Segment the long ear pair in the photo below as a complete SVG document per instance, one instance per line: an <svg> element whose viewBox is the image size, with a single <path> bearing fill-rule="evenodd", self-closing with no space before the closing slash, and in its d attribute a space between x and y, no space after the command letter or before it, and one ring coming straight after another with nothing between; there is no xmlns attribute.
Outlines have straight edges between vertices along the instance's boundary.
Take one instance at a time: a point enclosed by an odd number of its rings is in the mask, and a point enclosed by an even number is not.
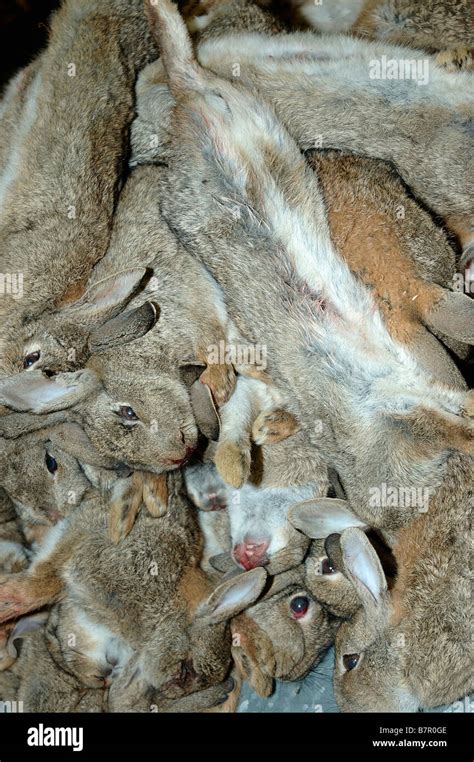
<svg viewBox="0 0 474 762"><path fill-rule="evenodd" d="M60 316L67 320L91 326L89 345L91 352L99 352L128 343L146 334L155 324L159 316L159 307L149 301L135 309L124 311L127 305L148 278L149 272L144 268L135 268L111 276L93 285L75 302L66 306L61 306Z"/></svg>
<svg viewBox="0 0 474 762"><path fill-rule="evenodd" d="M40 371L31 371L8 377L0 380L0 404L15 411L22 412L26 411L41 415L74 407L99 388L101 382L96 374L89 368L80 371L61 373L49 378Z"/></svg>
<svg viewBox="0 0 474 762"><path fill-rule="evenodd" d="M257 600L263 591L267 580L267 575L262 566L232 577L220 584L200 607L197 613L198 618L207 624L216 624L227 621L240 613Z"/></svg>

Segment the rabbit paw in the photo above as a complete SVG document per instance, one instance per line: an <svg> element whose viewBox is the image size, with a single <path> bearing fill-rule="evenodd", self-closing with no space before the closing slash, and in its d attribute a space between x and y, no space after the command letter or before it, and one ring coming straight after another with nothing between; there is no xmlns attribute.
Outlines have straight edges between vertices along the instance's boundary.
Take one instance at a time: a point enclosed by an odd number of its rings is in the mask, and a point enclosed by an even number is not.
<svg viewBox="0 0 474 762"><path fill-rule="evenodd" d="M434 61L440 66L443 66L448 72L456 72L460 70L472 70L474 67L474 49L463 46L459 46L459 47L442 51L437 54Z"/></svg>
<svg viewBox="0 0 474 762"><path fill-rule="evenodd" d="M230 398L235 388L236 380L234 368L231 364L212 364L208 365L205 371L201 374L200 379L201 383L207 385L211 392L215 403L220 407Z"/></svg>
<svg viewBox="0 0 474 762"><path fill-rule="evenodd" d="M255 443L259 445L277 443L291 436L299 430L299 425L296 419L290 412L281 409L277 409L269 412L262 412L256 419L252 428L252 437Z"/></svg>
<svg viewBox="0 0 474 762"><path fill-rule="evenodd" d="M147 473L143 475L143 503L152 517L161 517L167 512L168 500L167 475L158 475Z"/></svg>
<svg viewBox="0 0 474 762"><path fill-rule="evenodd" d="M216 452L214 458L215 465L220 475L225 482L236 489L240 489L250 476L251 456L250 447L234 442L225 442L217 446Z"/></svg>

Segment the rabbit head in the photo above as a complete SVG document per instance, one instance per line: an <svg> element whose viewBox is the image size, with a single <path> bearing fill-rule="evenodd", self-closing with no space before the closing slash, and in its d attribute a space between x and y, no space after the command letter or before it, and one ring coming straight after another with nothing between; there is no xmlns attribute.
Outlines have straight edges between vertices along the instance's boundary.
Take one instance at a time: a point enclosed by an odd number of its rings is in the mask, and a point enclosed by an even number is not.
<svg viewBox="0 0 474 762"><path fill-rule="evenodd" d="M358 593L346 572L340 542L341 532L350 527L364 527L363 523L350 511L345 500L330 498L318 498L313 500L308 500L293 506L290 512L290 520L295 527L312 539L310 549L304 563L306 584L319 602L332 614L343 619L350 618L361 605ZM396 570L393 556L375 531L366 528L368 537L384 565L385 573L392 578Z"/></svg>
<svg viewBox="0 0 474 762"><path fill-rule="evenodd" d="M306 586L304 578L304 566L300 566L275 577L264 598L232 621L232 653L239 670L257 693L265 697L272 693L274 679L289 681L297 680L306 675L333 641L338 623L319 603Z"/></svg>
<svg viewBox="0 0 474 762"><path fill-rule="evenodd" d="M69 373L61 373L49 378L38 371L22 374L21 378L0 381L0 398L3 403L17 410L31 410L36 413L62 412L53 419L79 423L100 457L112 467L122 464L135 468L159 473L177 468L189 458L196 446L197 431L189 393L177 369L176 374L156 371L144 376L140 368L123 368L119 378L105 357L96 356L86 370ZM2 416L2 432L7 428L17 436L32 428L47 425L51 419L44 415L28 416Z"/></svg>
<svg viewBox="0 0 474 762"><path fill-rule="evenodd" d="M409 685L404 669L403 653L406 645L402 632L392 624L393 610L384 572L376 553L367 537L358 529L352 528L344 531L341 537L341 545L346 571L361 601L361 605L350 621L342 623L336 637L336 655L334 684L337 701L342 711L379 711L384 712L417 711L419 704Z"/></svg>
<svg viewBox="0 0 474 762"><path fill-rule="evenodd" d="M38 317L25 318L22 322L22 331L18 330L14 315L11 324L7 320L5 330L7 335L21 335L21 340L6 342L6 350L2 356L2 375L8 375L31 369L55 372L76 370L84 366L92 353L130 342L147 333L154 325L158 316L158 308L148 302L137 308L125 309L127 305L146 277L146 270L142 268L118 274L90 287L77 301L54 312L44 313Z"/></svg>
<svg viewBox="0 0 474 762"><path fill-rule="evenodd" d="M110 461L101 459L80 427L72 422L40 429L11 439L5 439L1 457L3 487L15 506L22 527L28 541L38 540L49 527L59 521L80 505L86 493L94 487L110 488L116 479L116 472L104 469ZM8 428L11 416L4 416L1 421ZM33 426L37 417L31 416Z"/></svg>
<svg viewBox="0 0 474 762"><path fill-rule="evenodd" d="M258 566L265 566L269 574L275 575L296 566L302 562L309 543L306 537L298 532L288 520L287 514L290 506L300 499L308 498L316 492L315 485L310 484L300 487L278 488L259 488L247 483L239 490L229 490L228 509L230 519L232 546L232 554L234 562L246 570Z"/></svg>

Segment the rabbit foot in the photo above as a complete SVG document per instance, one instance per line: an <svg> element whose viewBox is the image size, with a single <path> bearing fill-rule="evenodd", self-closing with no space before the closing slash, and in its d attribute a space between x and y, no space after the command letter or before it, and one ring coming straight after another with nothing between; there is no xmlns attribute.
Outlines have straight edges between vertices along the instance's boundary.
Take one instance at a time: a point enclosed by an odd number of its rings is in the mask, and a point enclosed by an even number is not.
<svg viewBox="0 0 474 762"><path fill-rule="evenodd" d="M217 447L214 460L217 470L224 481L236 489L240 489L250 476L251 456L250 447L234 442L225 442Z"/></svg>
<svg viewBox="0 0 474 762"><path fill-rule="evenodd" d="M269 412L262 412L256 419L252 428L252 437L255 443L259 445L277 443L291 436L299 430L299 425L295 417L288 411L281 409L277 409Z"/></svg>
<svg viewBox="0 0 474 762"><path fill-rule="evenodd" d="M235 388L236 380L234 368L231 364L212 364L208 365L205 371L201 374L200 379L201 383L207 385L211 392L215 403L220 407L230 398Z"/></svg>
<svg viewBox="0 0 474 762"><path fill-rule="evenodd" d="M161 517L167 512L168 500L168 494L167 479L166 475L158 475L147 473L143 475L143 503L152 517Z"/></svg>
<svg viewBox="0 0 474 762"><path fill-rule="evenodd" d="M458 47L442 51L437 54L435 58L435 63L445 68L450 72L455 72L461 69L464 70L470 70L474 68L474 49L463 46Z"/></svg>

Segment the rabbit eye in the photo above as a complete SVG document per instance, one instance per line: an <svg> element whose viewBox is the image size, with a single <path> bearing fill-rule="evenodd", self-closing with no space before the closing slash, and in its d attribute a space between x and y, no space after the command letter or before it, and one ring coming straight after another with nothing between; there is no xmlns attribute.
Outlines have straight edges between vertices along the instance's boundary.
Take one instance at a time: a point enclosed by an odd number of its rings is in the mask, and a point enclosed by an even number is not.
<svg viewBox="0 0 474 762"><path fill-rule="evenodd" d="M290 609L292 613L293 617L297 619L303 617L307 613L310 603L309 599L305 596L297 596L291 600L290 605Z"/></svg>
<svg viewBox="0 0 474 762"><path fill-rule="evenodd" d="M132 407L128 406L121 406L118 411L120 416L124 419L130 421L139 421L138 417Z"/></svg>
<svg viewBox="0 0 474 762"><path fill-rule="evenodd" d="M45 460L46 466L49 472L54 475L58 468L57 460L53 457L47 452L46 453Z"/></svg>
<svg viewBox="0 0 474 762"><path fill-rule="evenodd" d="M351 671L356 667L359 662L360 658L360 654L348 654L343 656L343 664L346 671Z"/></svg>
<svg viewBox="0 0 474 762"><path fill-rule="evenodd" d="M40 358L40 354L39 350L29 354L24 358L23 365L23 369L27 369L33 366Z"/></svg>
<svg viewBox="0 0 474 762"><path fill-rule="evenodd" d="M329 558L325 557L322 561L321 566L321 570L323 575L335 574L336 570L336 569L332 562L331 562Z"/></svg>

